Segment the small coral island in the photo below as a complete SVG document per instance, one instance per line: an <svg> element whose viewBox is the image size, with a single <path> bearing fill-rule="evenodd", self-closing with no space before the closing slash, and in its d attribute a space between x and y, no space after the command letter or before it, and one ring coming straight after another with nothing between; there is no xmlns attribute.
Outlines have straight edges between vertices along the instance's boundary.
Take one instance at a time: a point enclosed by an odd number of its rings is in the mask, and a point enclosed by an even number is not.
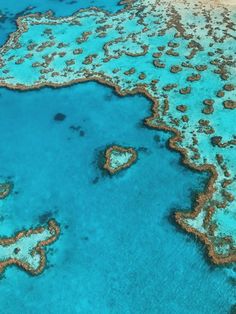
<svg viewBox="0 0 236 314"><path fill-rule="evenodd" d="M104 169L106 169L110 174L114 174L118 172L123 169L130 167L136 160L137 159L137 155L136 151L132 148L126 148L121 146L117 146L115 145L110 147L105 151L105 155L106 161L104 165Z"/></svg>
<svg viewBox="0 0 236 314"><path fill-rule="evenodd" d="M13 184L9 182L5 182L7 183L0 183L0 200L5 198L11 193L13 186Z"/></svg>
<svg viewBox="0 0 236 314"><path fill-rule="evenodd" d="M50 220L47 226L34 229L25 230L18 233L14 236L9 238L0 238L0 272L3 272L7 266L14 265L24 269L24 270L33 275L37 275L43 271L45 267L46 262L46 258L45 251L42 247L52 243L58 238L60 231L59 227L55 220Z"/></svg>

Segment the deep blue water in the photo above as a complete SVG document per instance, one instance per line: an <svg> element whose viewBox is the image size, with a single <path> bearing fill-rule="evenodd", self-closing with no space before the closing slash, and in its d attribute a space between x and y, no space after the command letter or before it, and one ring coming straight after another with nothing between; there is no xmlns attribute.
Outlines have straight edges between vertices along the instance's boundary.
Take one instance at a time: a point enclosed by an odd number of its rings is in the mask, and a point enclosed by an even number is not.
<svg viewBox="0 0 236 314"><path fill-rule="evenodd" d="M235 289L229 281L224 268L214 267L208 263L201 244L179 229L170 218L174 209L189 209L192 204L192 193L203 189L206 175L192 172L180 164L180 155L167 149L166 143L170 135L142 127L142 120L150 114L150 103L144 98L138 96L119 98L111 89L95 83L87 83L59 89L45 89L28 92L15 92L0 88L0 175L2 180L9 177L14 183L14 190L11 196L0 203L1 235L12 235L15 231L45 223L52 216L61 224L62 236L47 250L48 266L41 276L33 277L13 266L7 270L0 282L0 297L1 313L7 314L22 313L103 313L168 313L213 313L228 313L235 299ZM4 0L0 5L0 9L7 13L8 18L2 25L0 41L4 41L9 32L15 29L14 20L15 14L23 10L29 5L37 5L34 11L54 10L57 15L70 14L81 7L96 5L112 11L118 8L115 1L81 1L73 3L56 1L16 1L8 2ZM101 153L105 147L113 143L134 147L138 152L138 161L130 168L111 178L100 169ZM61 112L67 116L63 122L54 121L54 115ZM78 127L77 132L71 126Z"/></svg>

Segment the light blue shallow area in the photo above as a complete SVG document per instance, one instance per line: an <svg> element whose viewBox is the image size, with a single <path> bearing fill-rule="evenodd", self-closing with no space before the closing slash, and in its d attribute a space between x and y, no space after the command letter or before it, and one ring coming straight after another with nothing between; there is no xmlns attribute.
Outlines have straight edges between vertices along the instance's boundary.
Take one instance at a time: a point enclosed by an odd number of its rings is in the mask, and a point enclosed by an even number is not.
<svg viewBox="0 0 236 314"><path fill-rule="evenodd" d="M120 1L114 0L55 0L23 0L19 1L15 0L7 1L9 0L0 0L0 45L2 45L6 40L9 34L10 33L16 30L16 26L15 21L18 16L27 14L32 13L37 13L39 12L44 13L51 9L54 12L56 16L68 16L72 14L76 11L80 9L87 8L95 6L110 12L115 12L123 7L117 4Z"/></svg>
<svg viewBox="0 0 236 314"><path fill-rule="evenodd" d="M120 98L113 93L111 89L95 83L84 83L66 88L56 89L45 88L39 91L23 92L15 92L0 88L0 154L1 166L0 173L2 181L9 176L15 185L13 194L0 204L1 222L1 235L9 235L20 229L43 224L49 218L54 217L61 225L62 233L59 239L47 250L48 266L42 275L33 277L14 267L8 269L0 282L0 304L5 314L24 313L141 313L218 313L228 313L234 301L235 292L226 275L224 268L210 266L205 257L201 245L188 235L180 231L170 219L171 212L176 208L190 209L191 203L191 195L194 191L203 189L206 175L194 173L181 165L179 154L168 150L165 144L169 135L142 127L142 119L150 115L150 104L145 98L137 96ZM134 147L138 152L138 161L128 169L111 178L99 168L100 152L112 143ZM54 120L54 115L60 112L66 115L65 120L60 122ZM71 130L71 125L80 127L79 131Z"/></svg>

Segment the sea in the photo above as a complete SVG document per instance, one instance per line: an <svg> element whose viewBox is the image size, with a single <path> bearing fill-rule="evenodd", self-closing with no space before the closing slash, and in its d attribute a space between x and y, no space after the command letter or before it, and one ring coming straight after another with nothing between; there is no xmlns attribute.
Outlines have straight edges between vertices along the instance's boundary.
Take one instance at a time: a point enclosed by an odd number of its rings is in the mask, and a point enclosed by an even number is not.
<svg viewBox="0 0 236 314"><path fill-rule="evenodd" d="M146 128L142 121L151 115L151 102L140 95L119 97L113 89L95 82L88 82L57 89L49 88L23 92L0 88L0 180L14 182L14 188L9 197L0 201L0 237L9 237L18 231L45 224L53 217L61 226L61 234L57 241L46 248L47 264L42 274L34 276L14 266L7 268L0 278L0 313L7 314L48 314L78 313L83 314L153 314L214 314L235 313L236 294L235 281L231 276L231 267L214 266L209 260L204 247L199 240L181 230L172 217L176 210L188 211L193 207L196 194L204 190L209 177L208 173L199 173L187 168L182 164L180 154L169 149L167 144L171 134ZM81 0L77 1L41 0L0 0L0 45L4 44L10 33L16 30L15 22L18 16L34 12L45 12L50 9L58 16L67 16L82 8L95 6L114 13L122 7L114 0ZM113 144L134 148L138 154L138 159L130 168L111 176L103 169L104 149ZM59 113L64 114L64 120L59 121L54 117Z"/></svg>

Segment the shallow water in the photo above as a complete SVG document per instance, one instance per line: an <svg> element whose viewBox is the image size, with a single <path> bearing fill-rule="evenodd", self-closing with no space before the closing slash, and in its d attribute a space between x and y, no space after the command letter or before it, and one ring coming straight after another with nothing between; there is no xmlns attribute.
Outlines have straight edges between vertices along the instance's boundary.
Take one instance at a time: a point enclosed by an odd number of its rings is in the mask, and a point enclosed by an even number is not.
<svg viewBox="0 0 236 314"><path fill-rule="evenodd" d="M23 15L31 13L36 13L40 12L43 13L52 10L56 16L68 16L72 14L76 11L80 9L87 8L94 6L101 8L110 12L114 12L123 7L117 5L117 0L108 0L110 1L102 0L72 0L74 1L66 0L49 0L45 1L35 0L10 1L2 0L0 4L0 45L4 44L8 36L11 32L15 31L16 27L15 21L17 17Z"/></svg>

